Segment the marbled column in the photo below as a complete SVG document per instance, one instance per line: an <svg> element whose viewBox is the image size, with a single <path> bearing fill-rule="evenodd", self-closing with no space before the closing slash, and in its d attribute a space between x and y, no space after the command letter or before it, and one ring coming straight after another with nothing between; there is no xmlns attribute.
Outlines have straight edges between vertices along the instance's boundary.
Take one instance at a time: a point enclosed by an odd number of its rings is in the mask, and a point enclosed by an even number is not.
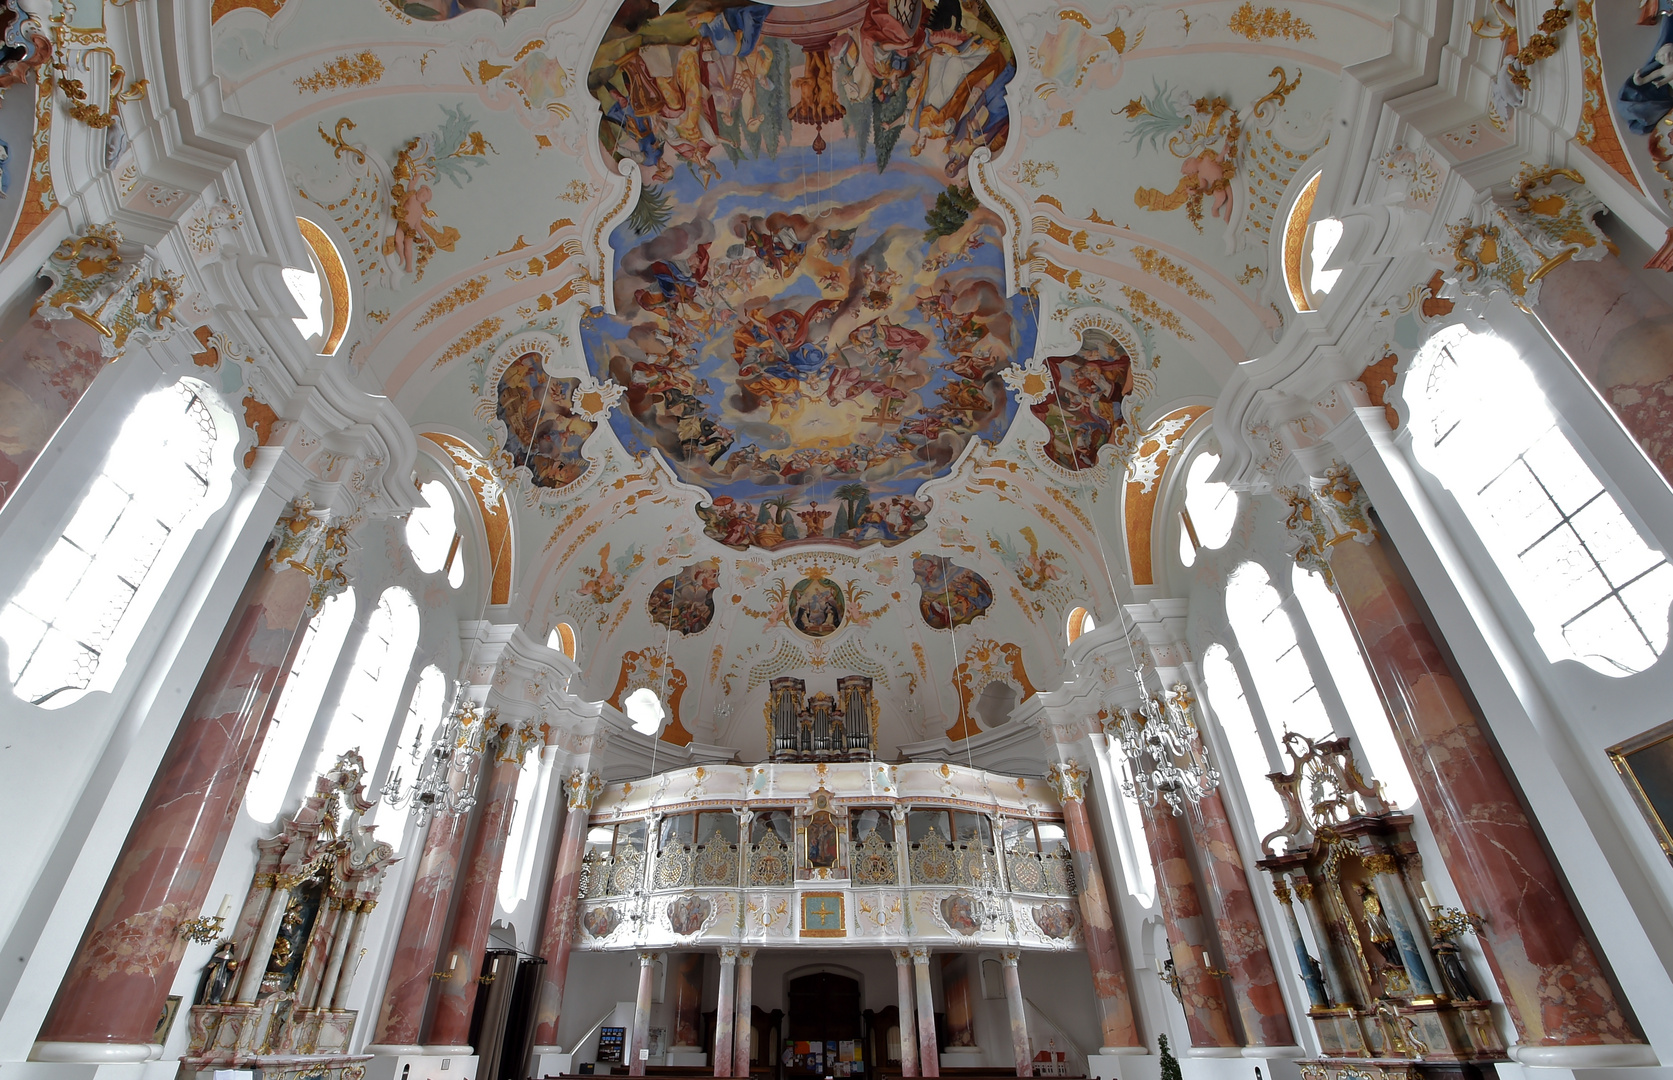
<svg viewBox="0 0 1673 1080"><path fill-rule="evenodd" d="M40 1033L41 1042L140 1046L150 1043L186 946L176 927L202 910L215 868L230 833L274 705L275 691L295 653L311 610L316 579L309 571L284 562L272 567L265 551L251 574L165 752Z"/></svg>
<svg viewBox="0 0 1673 1080"><path fill-rule="evenodd" d="M342 924L342 897L327 897L323 909L318 913L307 943L303 964L295 984L295 994L298 1008L307 1008L312 1002L334 948L336 936Z"/></svg>
<svg viewBox="0 0 1673 1080"><path fill-rule="evenodd" d="M740 1077L750 1076L753 996L753 950L744 949L739 951L736 979L736 1017L733 1059L733 1072Z"/></svg>
<svg viewBox="0 0 1673 1080"><path fill-rule="evenodd" d="M735 1005L735 978L738 949L728 946L720 949L720 965L714 1049L713 1073L717 1077L734 1077L733 1066Z"/></svg>
<svg viewBox="0 0 1673 1080"><path fill-rule="evenodd" d="M919 946L911 949L916 978L916 1004L918 1047L920 1075L924 1077L939 1077L939 1053L929 969L929 949Z"/></svg>
<svg viewBox="0 0 1673 1080"><path fill-rule="evenodd" d="M1540 321L1668 480L1673 483L1673 309L1641 279L1641 274L1613 255L1596 262L1568 261L1547 273L1534 310Z"/></svg>
<svg viewBox="0 0 1673 1080"><path fill-rule="evenodd" d="M502 724L486 762L493 762L481 801L480 815L464 865L465 873L458 885L459 897L448 954L450 967L455 956L459 965L451 979L442 981L426 1044L457 1049L464 1054L477 996L477 977L482 965L524 757L536 738L530 725Z"/></svg>
<svg viewBox="0 0 1673 1080"><path fill-rule="evenodd" d="M1019 957L1018 952L1009 951L1002 954L1003 976L1017 1075L1021 1077L1033 1076L1032 1050L1027 1029L1025 1003L1021 987L1018 967Z"/></svg>
<svg viewBox="0 0 1673 1080"><path fill-rule="evenodd" d="M655 952L640 952L639 957L640 971L629 1050L629 1076L645 1076L646 1062L643 1052L648 1046L649 1013L651 1008L652 986L656 956Z"/></svg>
<svg viewBox="0 0 1673 1080"><path fill-rule="evenodd" d="M1332 922L1327 918L1317 897L1314 883L1303 875L1295 874L1291 880L1296 898L1301 900L1321 951L1318 959L1331 996L1338 1003L1348 1003L1363 999L1367 996L1351 987L1343 970L1342 949L1337 939Z"/></svg>
<svg viewBox="0 0 1673 1080"><path fill-rule="evenodd" d="M362 918L359 908L360 901L351 897L345 900L341 917L332 945L329 959L319 985L319 990L315 1001L303 1003L303 1007L330 1008L350 945L355 938Z"/></svg>
<svg viewBox="0 0 1673 1080"><path fill-rule="evenodd" d="M949 1043L949 1047L973 1047L977 1045L973 1025L974 1018L970 989L970 969L965 957L955 953L942 953L941 964Z"/></svg>
<svg viewBox="0 0 1673 1080"><path fill-rule="evenodd" d="M1363 862L1365 869L1371 874L1383 913L1394 939L1414 995L1428 997L1435 992L1428 975L1425 960L1413 930L1412 916L1406 902L1404 884L1398 876L1398 870L1394 856L1384 853L1364 855Z"/></svg>
<svg viewBox="0 0 1673 1080"><path fill-rule="evenodd" d="M358 916L355 921L352 933L345 948L340 972L330 997L330 1007L337 1010L348 1009L353 981L364 951L363 943L371 912L376 906L376 900L361 900L358 904ZM325 996L322 991L322 1005Z"/></svg>
<svg viewBox="0 0 1673 1080"><path fill-rule="evenodd" d="M913 989L912 954L910 949L894 949L893 953L897 970L897 986L899 1017L899 1031L902 1077L918 1077L916 1026L914 1020L915 998Z"/></svg>
<svg viewBox="0 0 1673 1080"><path fill-rule="evenodd" d="M437 970L437 962L453 894L467 822L466 815L437 814L431 819L396 946L385 991L375 1045L386 1049L417 1047L432 981L473 983L477 972L453 957L442 972ZM462 789L467 778L454 771L449 780L455 789Z"/></svg>
<svg viewBox="0 0 1673 1080"><path fill-rule="evenodd" d="M235 1001L248 1004L256 1002L267 965L278 936L281 922L290 902L291 893L288 884L276 886L268 892L267 906L262 916L260 925L252 941L250 953L243 965L238 983Z"/></svg>
<svg viewBox="0 0 1673 1080"><path fill-rule="evenodd" d="M674 962L670 971L673 1009L672 1029L670 1047L699 1053L700 1037L702 982L705 954L696 952L681 953Z"/></svg>
<svg viewBox="0 0 1673 1080"><path fill-rule="evenodd" d="M1293 906L1293 899L1290 888L1282 880L1273 882L1274 894L1282 907L1290 934L1293 951L1313 1008L1329 1008L1330 1000L1325 990L1322 973L1318 964L1309 951Z"/></svg>
<svg viewBox="0 0 1673 1080"><path fill-rule="evenodd" d="M1326 548L1335 583L1376 679L1441 854L1466 907L1486 918L1479 937L1522 1045L1537 1046L1634 1043L1643 1041L1621 1008L1608 977L1564 891L1562 883L1478 719L1370 524L1357 481L1340 469L1316 498L1337 525L1338 539ZM1564 304L1581 308L1580 298L1568 297ZM1545 286L1562 296L1558 280Z"/></svg>
<svg viewBox="0 0 1673 1080"><path fill-rule="evenodd" d="M1252 895L1249 880L1219 791L1210 791L1198 804L1197 846L1204 875L1204 890L1214 921L1231 984L1230 997L1238 1009L1249 1046L1293 1046L1295 1040L1267 942Z"/></svg>
<svg viewBox="0 0 1673 1080"><path fill-rule="evenodd" d="M1086 807L1084 793L1085 771L1073 762L1052 766L1048 778L1059 798L1064 814L1066 832L1073 859L1084 940L1091 969L1103 1043L1101 1047L1145 1047L1137 1029L1103 873Z"/></svg>
<svg viewBox="0 0 1673 1080"><path fill-rule="evenodd" d="M579 927L579 882L591 807L603 784L599 775L576 769L567 780L568 806L548 900L541 950L545 963L537 999L534 1041L537 1047L555 1047L570 955Z"/></svg>
<svg viewBox="0 0 1673 1080"><path fill-rule="evenodd" d="M36 315L0 347L0 447L0 506L15 491L22 477L106 364L99 332L86 322L71 318L47 319Z"/></svg>
<svg viewBox="0 0 1673 1080"><path fill-rule="evenodd" d="M1209 935L1178 820L1164 804L1153 807L1141 807L1144 827L1156 874L1160 904L1189 1033L1193 1047L1234 1047L1240 1044L1231 1029L1222 980L1208 973L1204 958Z"/></svg>

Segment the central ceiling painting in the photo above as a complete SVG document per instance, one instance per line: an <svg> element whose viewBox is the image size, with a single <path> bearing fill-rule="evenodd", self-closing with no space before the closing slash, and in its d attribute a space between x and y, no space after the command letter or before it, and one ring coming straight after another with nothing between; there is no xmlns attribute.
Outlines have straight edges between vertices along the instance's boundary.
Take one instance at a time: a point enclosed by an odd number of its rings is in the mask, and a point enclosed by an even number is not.
<svg viewBox="0 0 1673 1080"><path fill-rule="evenodd" d="M924 481L946 473L972 439L999 440L1016 412L999 372L1033 354L1036 323L1027 296L1006 297L1001 224L972 194L969 158L980 147L998 155L1010 131L1004 90L1017 70L1012 49L992 12L978 0L841 0L809 7L684 0L660 14L654 2L629 0L616 15L592 63L588 85L604 112L599 132L607 155L637 163L644 184L635 210L613 231L615 315L596 310L583 322L583 344L597 371L628 389L610 423L631 453L659 450L680 477L711 496L698 510L708 536L737 549L819 541L862 545L902 541L923 529L930 507L917 493Z"/></svg>

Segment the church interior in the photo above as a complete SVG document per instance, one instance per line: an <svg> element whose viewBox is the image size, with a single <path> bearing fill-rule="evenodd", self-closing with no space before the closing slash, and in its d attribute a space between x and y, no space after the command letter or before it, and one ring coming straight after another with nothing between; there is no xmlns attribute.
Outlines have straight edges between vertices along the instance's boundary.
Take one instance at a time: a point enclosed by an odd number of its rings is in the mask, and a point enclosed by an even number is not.
<svg viewBox="0 0 1673 1080"><path fill-rule="evenodd" d="M551 1080L587 1076L809 1080L1034 1076L1117 1080L1673 1080L1673 316L1673 0L0 0L0 787L20 800L0 854L0 1080Z"/></svg>

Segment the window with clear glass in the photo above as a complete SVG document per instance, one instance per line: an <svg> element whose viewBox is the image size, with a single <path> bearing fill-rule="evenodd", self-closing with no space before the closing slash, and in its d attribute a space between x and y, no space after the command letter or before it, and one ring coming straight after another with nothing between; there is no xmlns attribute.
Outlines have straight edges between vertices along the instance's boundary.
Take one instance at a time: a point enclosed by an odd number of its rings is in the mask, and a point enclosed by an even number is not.
<svg viewBox="0 0 1673 1080"><path fill-rule="evenodd" d="M118 432L105 462L47 555L0 612L0 638L8 644L10 685L20 699L49 708L65 707L92 687L106 662L117 660L104 679L112 682L121 665L112 648L131 615L136 594L154 572L164 579L181 555L186 533L179 530L190 514L201 509L209 490L218 431L208 406L192 384L184 381L144 397Z"/></svg>
<svg viewBox="0 0 1673 1080"><path fill-rule="evenodd" d="M444 571L451 586L457 589L463 580L463 563L460 553L461 536L457 529L453 498L446 484L438 480L431 480L420 487L423 504L413 510L409 516L406 528L408 546L419 569L426 574Z"/></svg>
<svg viewBox="0 0 1673 1080"><path fill-rule="evenodd" d="M311 618L286 680L247 788L246 811L257 821L270 822L279 814L316 717L325 689L336 666L354 613L355 599L353 591L345 591L326 599L318 613Z"/></svg>
<svg viewBox="0 0 1673 1080"><path fill-rule="evenodd" d="M414 688L396 745L391 768L391 777L406 791L406 785L416 779L427 751L443 718L446 704L446 680L438 667L431 665L423 670ZM393 836L381 834L380 838L390 841L397 852L401 850L410 829L412 814L410 810L402 814Z"/></svg>
<svg viewBox="0 0 1673 1080"><path fill-rule="evenodd" d="M546 813L552 770L538 747L527 753L519 774L506 850L502 865L498 887L500 906L508 912L529 895L538 839Z"/></svg>
<svg viewBox="0 0 1673 1080"><path fill-rule="evenodd" d="M548 647L560 652L571 659L575 659L576 651L576 635L573 627L565 621L559 624L550 631L546 643Z"/></svg>
<svg viewBox="0 0 1673 1080"><path fill-rule="evenodd" d="M1309 572L1298 565L1293 570L1293 590L1325 660L1331 679L1342 699L1355 733L1354 754L1366 776L1382 782L1385 798L1402 809L1410 809L1416 803L1416 792L1381 698L1372 680L1357 640L1337 598L1321 575Z"/></svg>
<svg viewBox="0 0 1673 1080"><path fill-rule="evenodd" d="M1226 613L1255 682L1255 690L1267 717L1277 731L1295 732L1316 740L1330 738L1334 726L1319 695L1313 675L1298 644L1294 627L1264 569L1253 563L1244 563L1231 574L1225 593Z"/></svg>
<svg viewBox="0 0 1673 1080"><path fill-rule="evenodd" d="M1258 833L1263 837L1279 828L1287 821L1282 802L1267 776L1272 770L1254 717L1247 702L1242 682L1226 648L1216 642L1206 650L1203 662L1203 672L1208 699L1227 742Z"/></svg>
<svg viewBox="0 0 1673 1080"><path fill-rule="evenodd" d="M1237 495L1225 483L1211 482L1207 479L1220 462L1218 454L1202 453L1193 459L1187 472L1185 487L1185 506L1180 512L1180 559L1185 566L1193 566L1198 550L1220 548L1229 538L1236 518L1238 503Z"/></svg>
<svg viewBox="0 0 1673 1080"><path fill-rule="evenodd" d="M366 761L369 772L376 773L419 635L419 618L416 604L406 590L393 586L385 590L368 623L323 744L316 772L323 772L344 752L357 748Z"/></svg>
<svg viewBox="0 0 1673 1080"><path fill-rule="evenodd" d="M1623 513L1622 508L1562 429L1527 365L1508 342L1451 326L1432 337L1414 362L1408 382L1415 450L1418 458L1453 494L1522 605L1549 660L1573 658L1606 675L1623 676L1647 669L1667 646L1669 602L1673 600L1673 567Z"/></svg>

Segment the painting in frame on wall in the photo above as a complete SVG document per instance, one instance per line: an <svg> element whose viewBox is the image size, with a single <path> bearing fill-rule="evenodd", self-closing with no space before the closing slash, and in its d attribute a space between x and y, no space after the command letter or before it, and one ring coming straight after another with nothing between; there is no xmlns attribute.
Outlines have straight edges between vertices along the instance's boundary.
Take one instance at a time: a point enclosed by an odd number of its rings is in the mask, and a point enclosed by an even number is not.
<svg viewBox="0 0 1673 1080"><path fill-rule="evenodd" d="M1673 861L1673 722L1668 722L1610 748L1607 753L1653 831L1664 853Z"/></svg>
<svg viewBox="0 0 1673 1080"><path fill-rule="evenodd" d="M846 932L844 896L839 892L809 892L802 895L801 900L802 912L800 937L845 937Z"/></svg>

